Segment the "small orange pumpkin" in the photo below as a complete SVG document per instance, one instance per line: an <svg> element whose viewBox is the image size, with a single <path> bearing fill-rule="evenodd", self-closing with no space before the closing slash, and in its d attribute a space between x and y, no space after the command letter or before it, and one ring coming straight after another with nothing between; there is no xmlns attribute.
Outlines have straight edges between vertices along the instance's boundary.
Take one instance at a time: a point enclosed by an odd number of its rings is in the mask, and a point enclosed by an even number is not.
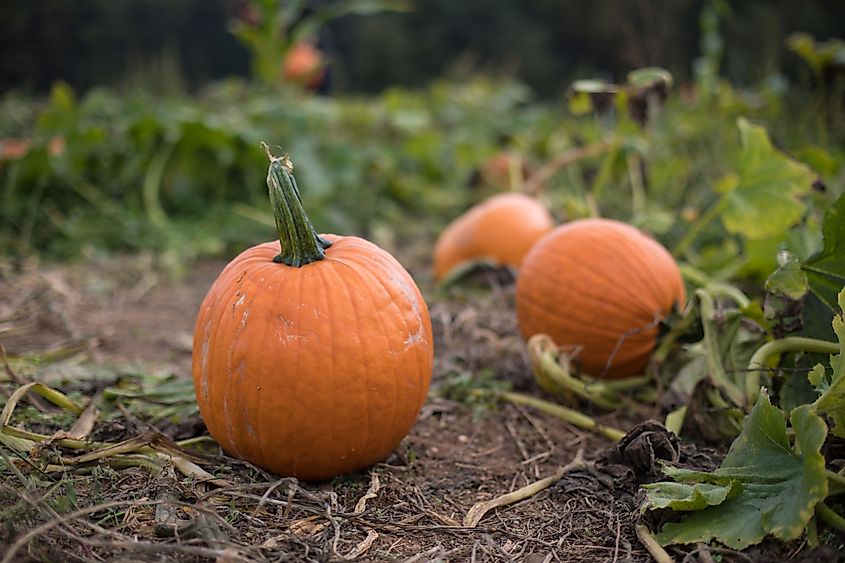
<svg viewBox="0 0 845 563"><path fill-rule="evenodd" d="M200 412L212 437L228 452L272 472L309 481L324 479L363 468L384 459L410 430L426 397L433 365L433 334L427 306L411 276L392 255L366 240L351 236L317 235L303 209L289 159L271 157L267 181L280 240L249 247L226 266L203 301L196 322L193 345L193 379Z"/></svg>
<svg viewBox="0 0 845 563"><path fill-rule="evenodd" d="M518 189L521 184L529 177L529 172L522 159L518 153L510 152L502 150L493 155L483 162L480 168L480 172L483 179L492 186L500 190ZM515 182L512 178L512 172L518 175Z"/></svg>
<svg viewBox="0 0 845 563"><path fill-rule="evenodd" d="M321 51L311 43L306 41L301 41L291 46L285 56L282 70L283 80L310 88L317 88L323 80L325 72L325 63Z"/></svg>
<svg viewBox="0 0 845 563"><path fill-rule="evenodd" d="M618 378L642 373L655 346L659 322L667 316L676 304L684 302L684 284L676 262L662 245L630 225L607 219L582 219L560 226L538 241L524 259L516 287L516 306L520 329L525 340L538 333L546 333L560 346L571 346L586 373L597 377Z"/></svg>
<svg viewBox="0 0 845 563"><path fill-rule="evenodd" d="M521 193L509 192L496 195L473 207L455 220L442 232L436 243L434 251L434 271L436 279L442 280L456 267L472 260L489 259L501 264L518 267L526 253L536 241L554 227L554 222L546 207L537 199Z"/></svg>

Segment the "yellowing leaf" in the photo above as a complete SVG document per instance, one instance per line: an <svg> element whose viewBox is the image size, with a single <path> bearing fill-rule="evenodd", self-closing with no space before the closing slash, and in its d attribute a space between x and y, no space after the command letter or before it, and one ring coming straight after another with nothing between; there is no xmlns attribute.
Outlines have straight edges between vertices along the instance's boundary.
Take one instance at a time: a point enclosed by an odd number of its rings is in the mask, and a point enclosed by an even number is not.
<svg viewBox="0 0 845 563"><path fill-rule="evenodd" d="M741 549L761 541L769 533L782 540L791 540L800 536L811 518L816 505L827 496L828 490L824 458L819 451L827 435L827 425L807 404L792 411L791 422L795 437L794 443L790 444L783 412L771 405L767 395L763 393L744 422L742 432L732 445L720 468L711 473L673 469L667 472L675 480L695 484L673 492L662 482L649 487L646 508L694 509L678 522L667 523L656 538L663 544L683 544L716 540L734 549ZM674 492L678 498L673 500L665 498Z"/></svg>
<svg viewBox="0 0 845 563"><path fill-rule="evenodd" d="M732 479L728 484L724 485L708 483L698 483L692 484L684 483L662 482L642 486L647 492L649 507L653 509L668 508L679 511L686 511L699 510L711 506L719 505L729 497L734 496L742 489L738 481Z"/></svg>
<svg viewBox="0 0 845 563"><path fill-rule="evenodd" d="M798 222L803 215L805 206L799 198L809 192L815 176L809 168L784 154L773 147L765 129L742 118L738 122L742 147L737 164L736 181L721 182L718 188L724 192L721 217L727 230L744 236L749 239L763 239L776 237Z"/></svg>

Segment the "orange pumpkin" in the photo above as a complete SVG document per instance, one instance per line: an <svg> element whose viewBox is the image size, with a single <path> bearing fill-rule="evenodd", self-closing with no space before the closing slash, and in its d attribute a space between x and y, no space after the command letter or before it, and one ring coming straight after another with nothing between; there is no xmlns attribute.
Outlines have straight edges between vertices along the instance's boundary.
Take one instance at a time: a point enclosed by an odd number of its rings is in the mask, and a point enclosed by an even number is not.
<svg viewBox="0 0 845 563"><path fill-rule="evenodd" d="M506 151L500 151L492 156L482 163L480 170L481 175L487 183L496 188L502 190L514 189L523 182L528 178L529 173L520 155ZM512 181L511 170L513 166L517 175L516 182Z"/></svg>
<svg viewBox="0 0 845 563"><path fill-rule="evenodd" d="M426 397L433 365L433 337L427 306L411 276L392 255L362 238L317 234L303 210L289 159L271 157L268 184L280 240L260 244L244 251L226 266L204 299L195 325L192 372L199 409L210 433L227 452L277 474L296 477L306 481L321 480L368 466L385 458L409 431Z"/></svg>
<svg viewBox="0 0 845 563"><path fill-rule="evenodd" d="M282 70L283 80L310 88L317 88L323 80L325 72L325 65L322 53L310 42L302 41L291 46L285 56Z"/></svg>
<svg viewBox="0 0 845 563"><path fill-rule="evenodd" d="M434 270L436 279L441 280L456 267L472 260L489 259L500 264L518 267L526 253L537 240L553 228L554 222L546 207L538 199L520 193L511 192L496 195L475 206L452 222L440 235L434 249Z"/></svg>
<svg viewBox="0 0 845 563"><path fill-rule="evenodd" d="M585 372L596 377L619 378L642 373L655 346L659 322L667 316L676 304L684 302L684 285L676 262L662 245L633 227L617 221L605 219L583 219L560 226L538 241L524 259L516 287L516 306L520 329L526 340L537 333L546 333L560 346L572 347Z"/></svg>

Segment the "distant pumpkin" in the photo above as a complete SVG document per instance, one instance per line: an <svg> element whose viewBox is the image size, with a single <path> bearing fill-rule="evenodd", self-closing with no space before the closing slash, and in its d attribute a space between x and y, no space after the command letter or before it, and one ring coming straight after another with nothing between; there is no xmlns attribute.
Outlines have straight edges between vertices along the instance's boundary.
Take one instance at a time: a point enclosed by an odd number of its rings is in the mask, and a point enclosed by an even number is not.
<svg viewBox="0 0 845 563"><path fill-rule="evenodd" d="M384 459L410 430L426 397L433 366L433 336L427 305L412 278L393 256L370 242L354 236L318 235L304 212L288 158L272 158L267 180L280 240L249 247L226 266L205 297L197 317L193 345L193 378L200 412L211 435L228 453L278 474L313 482L360 469Z"/></svg>
<svg viewBox="0 0 845 563"><path fill-rule="evenodd" d="M0 140L0 160L14 160L24 157L32 149L32 141L25 138L5 138ZM51 156L60 156L64 151L66 146L64 138L60 136L55 136L48 141L47 146L47 153Z"/></svg>
<svg viewBox="0 0 845 563"><path fill-rule="evenodd" d="M501 151L496 153L483 162L480 168L481 176L487 184L500 190L516 189L520 184L515 183L512 177L512 167L514 168L513 173L516 174L516 182L520 183L526 180L529 176L529 172L522 159L518 154L507 151Z"/></svg>
<svg viewBox="0 0 845 563"><path fill-rule="evenodd" d="M660 322L678 305L683 306L685 295L684 284L676 261L661 244L630 225L607 219L581 219L558 227L538 241L524 259L516 287L516 307L520 329L525 340L538 333L548 334L558 346L570 347L585 372L596 377L619 378L642 373L655 346Z"/></svg>
<svg viewBox="0 0 845 563"><path fill-rule="evenodd" d="M319 87L325 76L325 62L322 52L310 42L303 41L292 45L287 52L284 60L282 72L284 80L305 87L313 89Z"/></svg>
<svg viewBox="0 0 845 563"><path fill-rule="evenodd" d="M554 227L554 221L544 204L535 198L521 193L510 192L496 195L475 206L453 221L439 236L434 248L434 272L436 279L442 280L459 265L475 260L487 259L499 264L518 267L526 253L536 241Z"/></svg>

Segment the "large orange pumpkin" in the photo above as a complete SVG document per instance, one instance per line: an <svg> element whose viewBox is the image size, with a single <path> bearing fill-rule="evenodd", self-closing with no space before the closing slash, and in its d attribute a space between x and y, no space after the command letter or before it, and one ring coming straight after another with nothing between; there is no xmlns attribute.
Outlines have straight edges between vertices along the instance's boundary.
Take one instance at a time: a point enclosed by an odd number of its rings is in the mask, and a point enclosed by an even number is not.
<svg viewBox="0 0 845 563"><path fill-rule="evenodd" d="M684 285L676 262L662 245L633 227L617 221L605 219L582 219L560 226L538 241L524 259L516 286L516 305L520 329L526 339L538 333L548 334L559 346L571 346L585 373L598 377L617 378L642 373L655 346L659 322L668 315L675 305L684 301Z"/></svg>
<svg viewBox="0 0 845 563"><path fill-rule="evenodd" d="M385 458L409 431L426 397L432 371L433 337L427 306L411 276L390 254L362 238L317 234L303 210L289 159L271 157L268 183L280 240L260 244L244 251L226 266L204 299L196 323L193 346L193 377L199 409L210 433L227 452L277 474L308 480L321 480L368 466Z"/></svg>
<svg viewBox="0 0 845 563"><path fill-rule="evenodd" d="M440 235L434 248L434 271L436 279L441 280L459 265L474 260L489 259L500 264L518 267L526 253L537 240L553 228L554 222L546 207L536 198L516 192L511 192L496 195L475 206L452 222Z"/></svg>

